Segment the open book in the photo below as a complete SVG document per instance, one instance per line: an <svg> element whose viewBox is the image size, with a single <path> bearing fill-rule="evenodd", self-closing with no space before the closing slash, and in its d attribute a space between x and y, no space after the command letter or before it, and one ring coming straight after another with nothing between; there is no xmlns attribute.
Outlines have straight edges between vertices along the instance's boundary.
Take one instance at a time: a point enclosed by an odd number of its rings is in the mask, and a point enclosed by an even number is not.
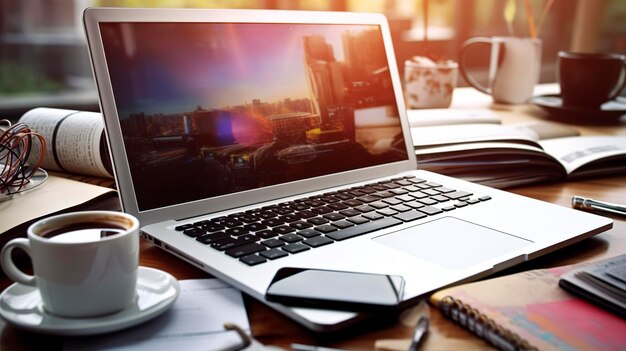
<svg viewBox="0 0 626 351"><path fill-rule="evenodd" d="M420 168L457 177L498 188L504 188L541 182L557 181L602 175L608 175L626 172L626 136L579 136L577 131L571 128L545 122L545 123L519 125L469 124L421 127L412 129L412 136L416 154Z"/></svg>

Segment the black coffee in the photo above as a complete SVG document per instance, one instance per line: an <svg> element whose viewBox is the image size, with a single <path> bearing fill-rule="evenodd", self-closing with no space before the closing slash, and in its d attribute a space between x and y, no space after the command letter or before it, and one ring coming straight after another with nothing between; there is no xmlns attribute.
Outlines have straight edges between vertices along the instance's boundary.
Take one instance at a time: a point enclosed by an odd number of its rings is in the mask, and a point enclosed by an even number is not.
<svg viewBox="0 0 626 351"><path fill-rule="evenodd" d="M49 230L45 230L38 235L50 239L51 241L72 243L97 241L104 238L122 233L127 230L122 226L111 223L95 222L82 222L65 225Z"/></svg>

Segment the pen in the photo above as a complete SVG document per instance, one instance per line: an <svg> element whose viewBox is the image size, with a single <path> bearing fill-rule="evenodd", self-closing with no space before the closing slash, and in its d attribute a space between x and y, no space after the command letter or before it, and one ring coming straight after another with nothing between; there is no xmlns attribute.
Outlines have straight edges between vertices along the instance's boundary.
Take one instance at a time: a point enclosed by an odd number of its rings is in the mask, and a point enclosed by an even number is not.
<svg viewBox="0 0 626 351"><path fill-rule="evenodd" d="M309 345L294 343L293 343L289 346L295 351L345 351L339 349L329 348L318 346Z"/></svg>
<svg viewBox="0 0 626 351"><path fill-rule="evenodd" d="M415 327L411 343L408 350L411 351L415 351L419 345L428 330L429 324L429 318L426 316L422 316L417 323Z"/></svg>
<svg viewBox="0 0 626 351"><path fill-rule="evenodd" d="M572 207L576 209L587 210L595 210L619 215L626 216L626 206L596 200L579 196L574 196L572 199Z"/></svg>

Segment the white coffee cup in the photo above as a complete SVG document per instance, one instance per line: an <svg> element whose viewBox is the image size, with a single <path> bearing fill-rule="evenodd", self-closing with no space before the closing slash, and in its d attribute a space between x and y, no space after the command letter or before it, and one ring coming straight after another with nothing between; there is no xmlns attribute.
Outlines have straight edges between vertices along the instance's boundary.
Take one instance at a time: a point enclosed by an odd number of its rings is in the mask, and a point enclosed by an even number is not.
<svg viewBox="0 0 626 351"><path fill-rule="evenodd" d="M49 313L64 317L91 317L108 314L124 309L135 301L139 251L139 222L135 217L121 212L105 211L86 211L63 214L46 218L31 225L27 231L27 238L17 238L7 242L0 255L0 261L3 269L8 277L20 284L37 287L42 299L43 308ZM34 275L25 274L14 263L11 254L16 247L24 250L31 258Z"/></svg>
<svg viewBox="0 0 626 351"><path fill-rule="evenodd" d="M478 37L469 39L463 43L460 52L460 59L459 66L461 73L469 84L480 91L491 95L496 102L515 104L525 103L533 94L534 87L539 81L541 65L541 39L506 37L496 37L490 38ZM469 49L480 44L486 44L491 46L487 85L482 85L469 74L466 60Z"/></svg>

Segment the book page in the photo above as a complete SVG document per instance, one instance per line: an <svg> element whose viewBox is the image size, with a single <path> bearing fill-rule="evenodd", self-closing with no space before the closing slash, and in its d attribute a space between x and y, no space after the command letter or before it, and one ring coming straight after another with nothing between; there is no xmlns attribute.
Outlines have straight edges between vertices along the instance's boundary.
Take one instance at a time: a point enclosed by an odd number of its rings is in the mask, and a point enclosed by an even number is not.
<svg viewBox="0 0 626 351"><path fill-rule="evenodd" d="M112 178L112 172L104 165L108 160L104 135L104 122L100 113L47 108L36 108L25 113L19 121L41 134L46 141L46 148L42 168L49 170L61 171ZM40 150L34 147L29 158L30 163L39 158Z"/></svg>
<svg viewBox="0 0 626 351"><path fill-rule="evenodd" d="M561 163L569 174L580 177L590 175L615 173L621 171L626 171L626 137L620 136L580 136L576 137L559 138L540 141L539 143L543 148L545 152L551 155ZM606 160L610 162L602 164L596 163L603 160Z"/></svg>

